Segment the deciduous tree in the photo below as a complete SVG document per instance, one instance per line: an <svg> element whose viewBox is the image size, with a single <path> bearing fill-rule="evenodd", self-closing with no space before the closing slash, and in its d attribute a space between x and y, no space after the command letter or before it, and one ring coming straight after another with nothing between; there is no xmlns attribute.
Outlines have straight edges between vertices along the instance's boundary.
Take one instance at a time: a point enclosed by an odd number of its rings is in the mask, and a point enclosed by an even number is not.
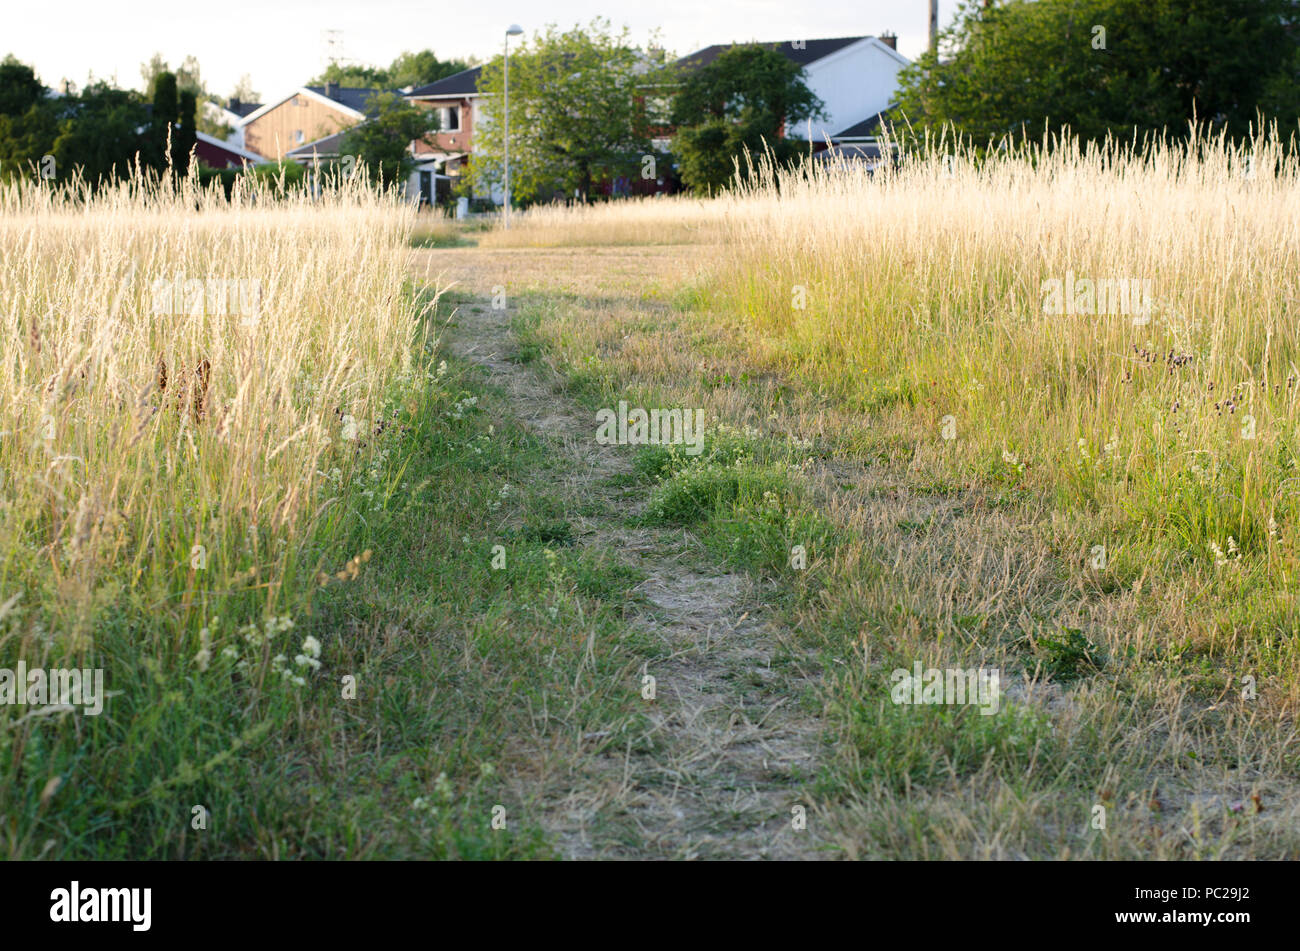
<svg viewBox="0 0 1300 951"><path fill-rule="evenodd" d="M596 20L587 27L562 32L552 25L509 54L509 142L512 197L525 201L575 193L585 201L599 181L640 174L644 156L651 153L651 118L645 102L657 85L660 66L630 42L628 30L612 33L608 21ZM484 65L477 87L482 97L482 114L475 128L475 151L470 176L475 189L484 192L504 181L504 107L505 75L501 56Z"/></svg>

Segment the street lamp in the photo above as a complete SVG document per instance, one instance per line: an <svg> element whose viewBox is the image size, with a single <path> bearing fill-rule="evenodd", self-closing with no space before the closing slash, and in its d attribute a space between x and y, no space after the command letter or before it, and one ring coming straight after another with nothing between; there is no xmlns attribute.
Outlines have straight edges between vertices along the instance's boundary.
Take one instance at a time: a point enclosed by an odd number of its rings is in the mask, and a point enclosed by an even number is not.
<svg viewBox="0 0 1300 951"><path fill-rule="evenodd" d="M518 24L511 24L506 31L504 43L504 141L505 175L503 217L504 227L508 230L510 214L510 183L509 160L509 125L508 74L508 43L510 36L522 35L524 31Z"/></svg>

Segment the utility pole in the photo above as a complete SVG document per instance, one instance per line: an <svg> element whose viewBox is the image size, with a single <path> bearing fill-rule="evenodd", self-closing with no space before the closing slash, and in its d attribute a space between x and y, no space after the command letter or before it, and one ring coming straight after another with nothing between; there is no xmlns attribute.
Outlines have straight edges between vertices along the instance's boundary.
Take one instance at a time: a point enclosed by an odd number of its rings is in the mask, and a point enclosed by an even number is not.
<svg viewBox="0 0 1300 951"><path fill-rule="evenodd" d="M342 31L338 29L324 29L322 33L326 66L336 66L343 62L345 58L343 54L343 38Z"/></svg>
<svg viewBox="0 0 1300 951"><path fill-rule="evenodd" d="M930 0L930 8L929 31L930 41L929 50L931 54L937 56L938 32L938 23L939 19L938 8L938 0Z"/></svg>
<svg viewBox="0 0 1300 951"><path fill-rule="evenodd" d="M517 36L523 33L522 27L512 23L506 31L504 41L504 159L504 186L503 225L505 229L509 229L510 217L510 201L509 132L508 51L509 36Z"/></svg>

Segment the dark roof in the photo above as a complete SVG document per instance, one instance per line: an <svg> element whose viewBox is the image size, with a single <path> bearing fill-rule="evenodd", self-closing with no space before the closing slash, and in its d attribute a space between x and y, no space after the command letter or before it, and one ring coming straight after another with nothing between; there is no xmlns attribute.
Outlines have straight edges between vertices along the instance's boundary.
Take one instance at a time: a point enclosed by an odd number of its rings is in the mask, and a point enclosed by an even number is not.
<svg viewBox="0 0 1300 951"><path fill-rule="evenodd" d="M814 153L813 157L815 161L824 162L853 161L867 161L878 158L883 154L879 146L871 145L845 144L847 145L838 145Z"/></svg>
<svg viewBox="0 0 1300 951"><path fill-rule="evenodd" d="M793 41L787 41L753 44L781 52L789 59L801 66L806 66L851 44L867 38L866 35L826 39L812 39L801 41L803 49L796 49ZM677 60L678 65L685 68L697 68L713 62L719 55L733 46L746 44L716 44Z"/></svg>
<svg viewBox="0 0 1300 951"><path fill-rule="evenodd" d="M428 84L413 89L405 95L409 97L429 97L473 95L477 93L477 82L482 70L482 66L476 66Z"/></svg>
<svg viewBox="0 0 1300 951"><path fill-rule="evenodd" d="M372 96L386 92L401 92L397 91L368 88L338 87L331 96L325 85L303 87L309 90L351 109L364 113L366 105Z"/></svg>
<svg viewBox="0 0 1300 951"><path fill-rule="evenodd" d="M289 150L285 154L289 156L309 157L314 153L324 156L331 155L337 155L344 135L351 130L344 130L321 138Z"/></svg>
<svg viewBox="0 0 1300 951"><path fill-rule="evenodd" d="M891 121L895 118L891 113L892 105L886 109L862 120L841 131L831 138L838 140L848 138L864 138L878 135L882 121Z"/></svg>
<svg viewBox="0 0 1300 951"><path fill-rule="evenodd" d="M227 110L243 118L262 107L262 103L250 103L240 102L236 105L233 101L226 105Z"/></svg>

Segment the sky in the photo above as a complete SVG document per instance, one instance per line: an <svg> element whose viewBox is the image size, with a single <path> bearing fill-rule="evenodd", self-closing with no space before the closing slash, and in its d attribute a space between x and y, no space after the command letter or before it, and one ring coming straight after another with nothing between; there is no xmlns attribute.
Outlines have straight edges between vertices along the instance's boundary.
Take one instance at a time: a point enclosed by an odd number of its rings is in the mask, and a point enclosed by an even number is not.
<svg viewBox="0 0 1300 951"><path fill-rule="evenodd" d="M33 67L46 86L57 86L65 77L81 87L91 74L129 88L143 88L140 67L159 51L173 68L191 53L198 59L206 88L224 98L246 72L263 100L288 93L321 72L328 58L327 31L335 31L346 60L385 66L404 50L432 49L439 58L490 57L500 49L506 27L517 22L529 34L552 23L564 29L600 17L630 29L634 43L645 45L657 28L661 44L680 56L715 43L784 40L897 33L899 52L912 58L926 48L930 0L583 0L552 0L542 3L513 0L226 0L216 4L177 3L173 0L62 0L54 6L23 0L0 0L0 58L9 52ZM958 0L940 0L940 25L947 26L958 8Z"/></svg>

